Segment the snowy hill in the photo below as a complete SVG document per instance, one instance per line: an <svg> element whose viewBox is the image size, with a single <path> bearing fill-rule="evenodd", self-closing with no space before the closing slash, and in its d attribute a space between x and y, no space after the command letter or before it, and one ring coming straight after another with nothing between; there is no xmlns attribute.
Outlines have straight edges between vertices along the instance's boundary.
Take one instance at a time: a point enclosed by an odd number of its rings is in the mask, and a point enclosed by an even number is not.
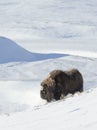
<svg viewBox="0 0 97 130"><path fill-rule="evenodd" d="M45 59L56 58L64 56L67 56L64 54L46 54L32 53L28 51L21 47L11 40L7 38L1 37L0 38L0 63L16 62L25 62L30 61L28 62L35 61L43 60Z"/></svg>

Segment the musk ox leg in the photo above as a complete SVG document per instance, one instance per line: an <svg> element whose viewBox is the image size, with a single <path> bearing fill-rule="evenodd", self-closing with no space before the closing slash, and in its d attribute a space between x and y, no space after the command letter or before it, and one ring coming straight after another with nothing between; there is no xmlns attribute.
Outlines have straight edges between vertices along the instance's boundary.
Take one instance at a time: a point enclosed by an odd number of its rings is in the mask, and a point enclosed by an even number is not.
<svg viewBox="0 0 97 130"><path fill-rule="evenodd" d="M63 94L62 93L60 99L64 99L65 95Z"/></svg>
<svg viewBox="0 0 97 130"><path fill-rule="evenodd" d="M81 92L79 93L83 92L83 85L80 85L80 87L79 85L75 91L76 92Z"/></svg>
<svg viewBox="0 0 97 130"><path fill-rule="evenodd" d="M79 92L83 92L83 87L78 90Z"/></svg>
<svg viewBox="0 0 97 130"><path fill-rule="evenodd" d="M55 84L58 84L54 87L56 88L54 91L54 99L56 100L60 100L60 99L62 92L62 87L57 83Z"/></svg>
<svg viewBox="0 0 97 130"><path fill-rule="evenodd" d="M51 102L51 99L47 99L47 102Z"/></svg>
<svg viewBox="0 0 97 130"><path fill-rule="evenodd" d="M54 99L56 100L60 100L61 94L61 92L55 92L54 95Z"/></svg>
<svg viewBox="0 0 97 130"><path fill-rule="evenodd" d="M64 94L62 95L67 96L70 92L66 90L66 91L62 93Z"/></svg>

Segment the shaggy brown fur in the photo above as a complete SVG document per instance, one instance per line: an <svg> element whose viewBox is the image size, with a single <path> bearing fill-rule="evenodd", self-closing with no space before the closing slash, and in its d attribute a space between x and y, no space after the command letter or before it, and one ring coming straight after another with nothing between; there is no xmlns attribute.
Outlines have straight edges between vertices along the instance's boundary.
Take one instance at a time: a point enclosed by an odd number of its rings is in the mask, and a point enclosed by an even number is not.
<svg viewBox="0 0 97 130"><path fill-rule="evenodd" d="M42 82L41 85L42 86L41 89L40 93L41 97L41 98L45 99L49 102L53 100L53 99L58 100L61 98L61 94L62 95L66 96L69 93L73 94L78 91L81 92L83 91L83 78L81 73L76 69L71 69L73 70L66 71L58 70L54 70L51 72L49 74Z"/></svg>

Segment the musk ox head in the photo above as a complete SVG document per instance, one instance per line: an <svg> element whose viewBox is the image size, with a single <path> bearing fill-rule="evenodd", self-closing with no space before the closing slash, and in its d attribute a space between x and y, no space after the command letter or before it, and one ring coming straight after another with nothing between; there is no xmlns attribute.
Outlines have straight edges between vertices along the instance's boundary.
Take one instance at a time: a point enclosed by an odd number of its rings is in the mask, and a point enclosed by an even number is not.
<svg viewBox="0 0 97 130"><path fill-rule="evenodd" d="M54 80L50 77L48 77L42 81L41 84L41 88L40 92L41 98L45 99L49 102L51 102L54 98L54 94L55 84L56 86L55 80Z"/></svg>

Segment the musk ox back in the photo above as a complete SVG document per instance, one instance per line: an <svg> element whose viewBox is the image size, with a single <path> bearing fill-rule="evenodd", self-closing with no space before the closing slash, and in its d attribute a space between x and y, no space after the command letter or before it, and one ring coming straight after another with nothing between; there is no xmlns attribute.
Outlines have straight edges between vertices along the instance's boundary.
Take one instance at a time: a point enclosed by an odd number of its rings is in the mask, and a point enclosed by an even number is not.
<svg viewBox="0 0 97 130"><path fill-rule="evenodd" d="M40 92L41 98L42 98L48 101L49 102L53 100L53 99L58 100L60 99L63 94L65 96L70 93L73 94L78 91L81 92L83 91L83 78L81 73L76 69L72 69L68 71L56 70L54 70L51 72L49 74L41 83L41 88Z"/></svg>

